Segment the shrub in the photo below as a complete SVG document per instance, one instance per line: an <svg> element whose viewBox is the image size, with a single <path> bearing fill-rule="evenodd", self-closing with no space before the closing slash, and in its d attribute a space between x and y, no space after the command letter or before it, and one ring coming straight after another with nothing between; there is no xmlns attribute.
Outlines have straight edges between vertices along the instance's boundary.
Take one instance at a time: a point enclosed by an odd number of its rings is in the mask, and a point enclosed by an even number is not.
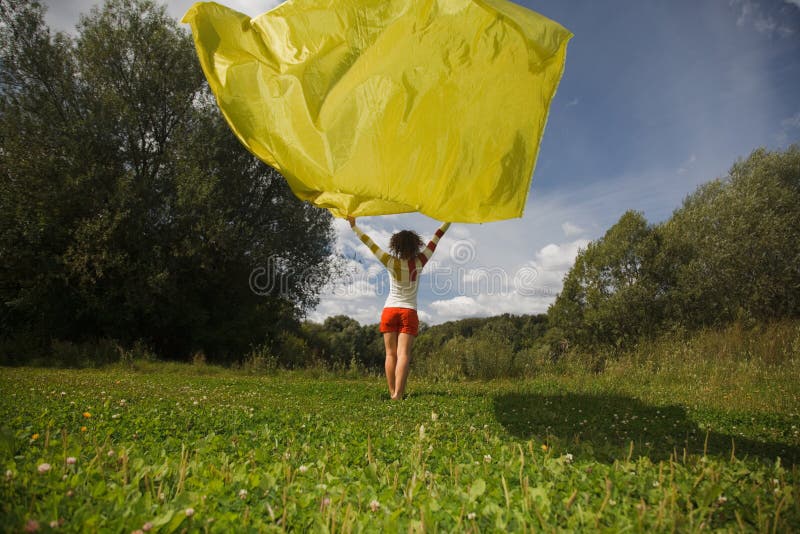
<svg viewBox="0 0 800 534"><path fill-rule="evenodd" d="M267 344L262 344L249 352L242 362L242 370L250 374L266 374L274 372L278 367L278 357L271 352Z"/></svg>

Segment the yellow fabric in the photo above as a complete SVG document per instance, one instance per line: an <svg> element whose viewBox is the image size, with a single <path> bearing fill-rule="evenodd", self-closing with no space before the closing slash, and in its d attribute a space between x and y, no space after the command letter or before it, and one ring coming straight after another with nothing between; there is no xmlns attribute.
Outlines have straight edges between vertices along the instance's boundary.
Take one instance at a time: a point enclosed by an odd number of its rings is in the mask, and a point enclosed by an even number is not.
<svg viewBox="0 0 800 534"><path fill-rule="evenodd" d="M458 222L485 222L522 216L550 104L562 74L570 32L558 24L530 10L504 0L290 0L255 19L215 3L196 3L182 19L191 26L200 62L224 116L243 144L256 156L281 172L296 195L343 218L418 211L436 219Z"/></svg>

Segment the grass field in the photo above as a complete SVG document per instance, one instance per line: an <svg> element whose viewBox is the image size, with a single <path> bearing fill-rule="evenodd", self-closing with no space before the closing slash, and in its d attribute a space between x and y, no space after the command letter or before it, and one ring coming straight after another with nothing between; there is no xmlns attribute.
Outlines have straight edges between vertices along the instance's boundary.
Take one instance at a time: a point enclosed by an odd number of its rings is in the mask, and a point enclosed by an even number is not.
<svg viewBox="0 0 800 534"><path fill-rule="evenodd" d="M681 378L642 367L638 373L607 368L603 374L547 375L524 381L435 383L421 381L412 374L406 401L388 402L381 377L344 379L321 373L279 373L268 376L248 376L205 366L151 364L136 371L123 369L85 370L0 369L2 433L0 441L2 529L80 532L283 531L608 531L739 531L790 532L800 530L800 387L794 375L778 370L748 373L749 382L725 380L725 374Z"/></svg>

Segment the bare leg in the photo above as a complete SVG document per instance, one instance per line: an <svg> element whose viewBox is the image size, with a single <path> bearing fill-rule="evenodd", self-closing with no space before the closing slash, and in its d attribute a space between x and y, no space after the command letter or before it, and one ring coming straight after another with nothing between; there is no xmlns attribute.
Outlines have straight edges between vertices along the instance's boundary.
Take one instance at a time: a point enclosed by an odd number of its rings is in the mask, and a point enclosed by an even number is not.
<svg viewBox="0 0 800 534"><path fill-rule="evenodd" d="M411 352L414 344L415 336L408 334L400 333L398 337L397 348L397 365L395 373L395 385L393 399L402 399L405 390L411 357Z"/></svg>
<svg viewBox="0 0 800 534"><path fill-rule="evenodd" d="M390 397L394 399L395 385L395 371L397 364L398 334L397 332L384 333L384 339L386 355L385 364L385 370Z"/></svg>

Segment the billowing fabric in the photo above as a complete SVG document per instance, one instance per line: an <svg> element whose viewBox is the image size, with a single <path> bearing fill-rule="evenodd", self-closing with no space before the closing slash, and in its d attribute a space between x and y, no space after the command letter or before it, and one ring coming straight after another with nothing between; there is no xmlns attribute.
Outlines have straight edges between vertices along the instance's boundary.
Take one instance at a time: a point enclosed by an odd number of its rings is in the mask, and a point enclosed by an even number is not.
<svg viewBox="0 0 800 534"><path fill-rule="evenodd" d="M522 216L551 100L562 75L570 32L558 24L530 10L503 0L291 0L253 19L216 3L196 3L182 19L191 26L200 62L225 118L242 143L256 156L281 172L296 195L343 218L417 211L441 221L484 222Z"/></svg>

